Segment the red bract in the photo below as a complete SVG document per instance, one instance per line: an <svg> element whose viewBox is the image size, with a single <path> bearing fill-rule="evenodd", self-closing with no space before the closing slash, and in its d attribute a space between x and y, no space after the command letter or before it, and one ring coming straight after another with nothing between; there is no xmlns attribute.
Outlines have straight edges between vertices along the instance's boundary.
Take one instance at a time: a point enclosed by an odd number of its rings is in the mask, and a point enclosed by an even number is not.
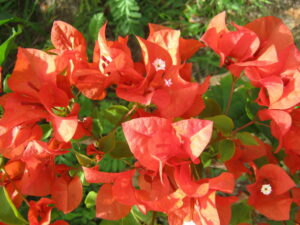
<svg viewBox="0 0 300 225"><path fill-rule="evenodd" d="M19 48L18 56L15 68L8 82L9 86L15 93L10 94L3 97L2 100L5 110L5 114L1 120L2 126L5 126L7 132L10 127L14 127L20 125L25 125L34 123L42 119L46 119L47 121L51 122L54 128L54 135L58 140L66 142L72 138L77 128L77 114L79 110L79 106L75 104L69 108L70 97L68 95L68 91L60 88L58 76L63 76L56 66L55 61L56 56L47 54L41 51L33 49L25 49ZM14 107L11 109L9 103L6 102L10 99L15 101ZM30 112L29 116L22 116L18 114L23 113L27 111ZM15 110L17 105L19 104L18 113L12 112L10 110ZM13 121L13 123L8 124L4 121Z"/></svg>
<svg viewBox="0 0 300 225"><path fill-rule="evenodd" d="M115 202L116 206L125 205L129 207L129 208L134 205L137 205L142 212L145 213L150 210L160 211L164 212L168 212L178 201L178 199L172 198L169 195L175 190L171 188L167 175L168 174L163 173L161 177L157 174L155 175L152 171L148 171L142 168L138 167L137 169L130 170L125 172L117 173L107 173L98 171L93 169L84 168L85 176L88 182L94 183L95 182L108 183L112 184L112 194L106 198L111 200L109 201ZM99 215L106 214L106 209L102 207L98 207L99 217L106 218ZM104 196L98 197L102 199L105 198ZM98 195L100 194L101 190L100 188ZM98 204L102 205L101 204L100 199ZM92 174L94 178L91 177ZM135 187L138 186L138 189Z"/></svg>
<svg viewBox="0 0 300 225"><path fill-rule="evenodd" d="M113 220L118 220L124 217L130 212L131 208L131 206L124 205L118 202L114 197L112 191L112 185L110 184L104 184L100 189L97 196L96 209L96 216L104 219Z"/></svg>
<svg viewBox="0 0 300 225"><path fill-rule="evenodd" d="M25 166L25 164L19 160L13 161L10 160L4 167L4 169L5 173L1 171L0 174L0 186L4 186L9 194L12 201L14 205L18 208L20 207L23 201L23 199L21 195L17 190L20 185L20 180L22 177L24 172Z"/></svg>
<svg viewBox="0 0 300 225"><path fill-rule="evenodd" d="M206 32L201 39L210 47L220 55L220 67L225 63L230 65L230 59L236 60L236 63L243 62L253 57L259 46L259 39L255 33L248 29L235 25L237 31L229 31L225 24L225 12L222 12L213 18L208 27ZM229 60L229 63L225 60ZM235 63L235 61L231 62Z"/></svg>
<svg viewBox="0 0 300 225"><path fill-rule="evenodd" d="M54 45L61 58L72 68L69 74L71 84L74 84L83 94L92 99L98 100L105 97L105 89L113 84L117 85L116 93L119 97L129 101L136 102L147 105L154 103L158 108L159 113L164 117L171 118L180 116L186 118L199 114L204 109L204 104L201 97L208 87L208 78L203 85L190 82L191 78L191 64L185 64L185 60L191 57L199 48L203 46L199 41L180 38L180 31L156 25L149 25L150 29L150 33L147 40L137 37L141 47L144 59L140 62L134 62L127 44L128 38L123 38L119 37L117 41L107 41L105 35L106 24L100 29L97 42L95 46L93 63L89 63L82 57L71 57L69 51L82 55L82 50L85 45L81 40L82 35L71 26L61 22L57 22L52 32L55 41ZM78 36L77 47L72 47L72 40L74 43L74 36ZM62 29L68 30L65 35L60 34Z"/></svg>
<svg viewBox="0 0 300 225"><path fill-rule="evenodd" d="M169 223L173 225L182 224L187 223L191 221L195 224L203 224L201 225L211 224L215 225L220 224L220 221L216 204L216 191L221 191L227 193L232 193L234 188L234 178L232 174L228 173L224 173L217 177L210 179L201 179L196 181L192 177L191 169L188 164L184 164L184 165L177 167L174 176L176 183L179 188L174 194L174 198L178 198L182 200L183 205L178 205L168 213L169 219ZM225 216L222 220L224 219L226 220Z"/></svg>
<svg viewBox="0 0 300 225"><path fill-rule="evenodd" d="M285 135L283 141L283 147L287 150L298 155L300 155L300 141L298 137L298 136L300 129L300 124L299 126L300 120L300 109L294 109L290 114L292 119L292 123L290 128L289 130Z"/></svg>
<svg viewBox="0 0 300 225"><path fill-rule="evenodd" d="M30 223L30 225L46 225L50 224L51 217L51 213L52 209L54 206L48 206L54 203L52 200L45 198L41 198L38 202L30 201L30 208L28 214L28 219Z"/></svg>
<svg viewBox="0 0 300 225"><path fill-rule="evenodd" d="M51 193L52 197L56 204L56 207L62 211L66 214L72 211L78 207L82 199L82 195L83 190L81 182L79 177L77 175L73 178L72 178L65 176L61 176L63 177L56 178L55 182L53 184Z"/></svg>
<svg viewBox="0 0 300 225"><path fill-rule="evenodd" d="M225 62L225 64L232 74L238 77L245 68L245 73L249 78L253 84L257 85L259 80L267 76L277 75L288 69L286 68L295 68L295 61L297 61L294 53L293 37L288 27L279 19L271 16L258 19L242 27L234 24L236 31L229 31L226 26L225 21L225 12L222 12L213 18L209 25L207 30L201 39L221 57L220 63L221 67Z"/></svg>
<svg viewBox="0 0 300 225"><path fill-rule="evenodd" d="M291 174L295 174L296 172L300 170L300 155L298 154L296 154L292 152L286 152L288 153L284 159L284 163L286 164L289 169L291 173Z"/></svg>
<svg viewBox="0 0 300 225"><path fill-rule="evenodd" d="M248 203L254 207L262 214L273 220L288 220L289 218L290 207L292 200L288 191L294 187L295 187L295 183L286 173L282 168L276 165L272 164L267 164L262 167L257 171L256 176L256 182L253 184L248 186L247 188L250 193L250 195Z"/></svg>
<svg viewBox="0 0 300 225"><path fill-rule="evenodd" d="M288 151L298 154L300 153L298 145L299 141L298 137L299 123L299 113L300 111L297 109L292 110L291 112L282 110L272 110L267 109L259 111L259 115L261 120L266 120L271 119L271 131L274 137L276 137L279 141L279 145L276 150L280 150L281 147L283 147Z"/></svg>
<svg viewBox="0 0 300 225"><path fill-rule="evenodd" d="M189 158L193 161L198 161L196 160L200 155L203 150L204 150L210 139L212 130L212 121L193 119L180 121L172 124L169 120L156 117L147 117L145 118L139 118L123 123L123 130L131 151L143 166L150 170L156 171L161 170L166 163L171 163L171 159L175 160L179 162L183 160L188 160Z"/></svg>
<svg viewBox="0 0 300 225"><path fill-rule="evenodd" d="M116 94L125 100L138 102L144 104L154 103L158 108L158 110L162 117L171 118L178 117L180 116L186 118L199 114L204 109L204 104L201 97L208 87L208 79L201 85L187 81L191 75L183 73L184 80L179 74L187 70L180 71L185 67L180 62L179 39L178 32L167 28L154 28L158 31L153 31L153 26L151 26L152 31L147 40L140 38L138 40L141 46L143 57L143 64L139 64L141 76L146 78L144 78L138 82L124 83L119 83ZM167 43L170 39L174 41L171 43Z"/></svg>
<svg viewBox="0 0 300 225"><path fill-rule="evenodd" d="M231 216L232 215L231 208L232 204L239 200L238 199L238 198L234 196L226 197L221 196L217 195L216 198L216 204L218 212L220 219L220 225L225 225L230 224Z"/></svg>
<svg viewBox="0 0 300 225"><path fill-rule="evenodd" d="M267 109L259 111L259 116L261 120L272 120L271 123L271 131L274 137L275 137L279 140L279 144L277 148L276 152L279 151L282 146L282 143L284 135L289 131L292 123L292 119L289 113L285 111L279 110L272 110Z"/></svg>
<svg viewBox="0 0 300 225"><path fill-rule="evenodd" d="M272 154L271 149L272 151L272 147L255 137L255 139L257 143L257 145L247 145L243 144L240 140L235 140L235 153L233 157L229 160L225 162L225 165L229 172L233 173L237 179L239 177L244 173L249 173L250 171L248 167L247 168L247 163L249 164L253 162L255 160L264 156L267 156L270 162L273 163L277 163L276 159Z"/></svg>
<svg viewBox="0 0 300 225"><path fill-rule="evenodd" d="M59 54L62 54L68 51L74 52L75 54L78 53L83 59L87 59L86 52L86 43L84 38L82 34L76 29L70 25L62 21L55 21L53 24L51 34L51 41L55 48L55 52Z"/></svg>

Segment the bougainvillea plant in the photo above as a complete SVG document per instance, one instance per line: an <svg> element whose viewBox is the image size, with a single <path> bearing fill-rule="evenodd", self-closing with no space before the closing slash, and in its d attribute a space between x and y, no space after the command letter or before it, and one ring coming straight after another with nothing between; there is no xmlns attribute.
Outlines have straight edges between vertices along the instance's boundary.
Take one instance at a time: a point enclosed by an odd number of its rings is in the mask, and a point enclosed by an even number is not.
<svg viewBox="0 0 300 225"><path fill-rule="evenodd" d="M140 50L140 59L128 46L128 37L120 37L114 41L106 40L106 23L100 30L94 49L92 61L88 59L86 42L82 34L72 26L62 21L55 21L51 33L52 49L45 51L34 49L19 48L15 67L7 82L9 90L0 97L1 110L0 129L0 224L67 225L67 221L50 216L54 210L69 214L85 202L86 207L95 209L95 217L100 218L100 224L163 224L162 219L166 216L169 225L279 224L300 224L300 172L300 53L295 45L290 30L276 17L263 17L242 26L233 23L228 29L224 12L214 17L200 40L180 38L180 31L149 23L149 35L147 39L136 37ZM217 85L210 85L210 76L197 83L192 76L192 64L188 60L201 48L210 49L220 56L220 65L230 72L222 78ZM104 102L112 98L120 104L108 105Z"/></svg>

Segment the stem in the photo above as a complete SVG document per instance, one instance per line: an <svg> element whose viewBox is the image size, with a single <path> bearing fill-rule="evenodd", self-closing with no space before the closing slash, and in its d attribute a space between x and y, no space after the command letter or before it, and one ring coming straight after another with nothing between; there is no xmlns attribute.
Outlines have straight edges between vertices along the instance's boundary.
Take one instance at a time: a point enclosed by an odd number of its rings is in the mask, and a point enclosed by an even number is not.
<svg viewBox="0 0 300 225"><path fill-rule="evenodd" d="M4 169L6 168L2 168L2 170L7 177L10 182L14 187L15 189L24 201L29 208L30 206L30 205L28 201L25 197L20 191L16 185L15 185L13 181L10 177L6 170Z"/></svg>
<svg viewBox="0 0 300 225"><path fill-rule="evenodd" d="M192 163L191 166L192 174L194 179L196 180L200 180L201 177L199 173L198 169L196 165Z"/></svg>
<svg viewBox="0 0 300 225"><path fill-rule="evenodd" d="M255 120L253 120L242 126L236 129L232 132L234 134L243 129L249 126L250 126L255 123L255 124L263 126L270 128L270 126L266 124L259 122L254 119Z"/></svg>
<svg viewBox="0 0 300 225"><path fill-rule="evenodd" d="M156 213L158 212L154 211L152 215L152 219L151 220L150 225L155 225L156 219Z"/></svg>
<svg viewBox="0 0 300 225"><path fill-rule="evenodd" d="M121 122L124 122L125 119L131 115L134 110L136 110L136 109L138 105L137 102L125 115L121 118L120 122L116 124L112 131L115 131L118 127L119 126L123 123Z"/></svg>
<svg viewBox="0 0 300 225"><path fill-rule="evenodd" d="M254 122L258 125L264 126L270 128L270 126L266 124L258 122Z"/></svg>
<svg viewBox="0 0 300 225"><path fill-rule="evenodd" d="M232 77L233 81L232 82L230 93L228 101L225 112L225 115L227 115L229 111L231 103L234 90L235 84L236 82L235 77Z"/></svg>
<svg viewBox="0 0 300 225"><path fill-rule="evenodd" d="M232 132L234 134L243 129L247 127L252 125L253 124L257 122L254 120L253 120L244 125L236 129Z"/></svg>

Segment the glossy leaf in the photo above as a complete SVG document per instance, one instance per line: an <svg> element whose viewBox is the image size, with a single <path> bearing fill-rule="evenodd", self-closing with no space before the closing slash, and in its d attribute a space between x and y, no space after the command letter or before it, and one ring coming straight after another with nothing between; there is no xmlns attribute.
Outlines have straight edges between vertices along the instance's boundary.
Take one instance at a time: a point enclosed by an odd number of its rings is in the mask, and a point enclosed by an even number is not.
<svg viewBox="0 0 300 225"><path fill-rule="evenodd" d="M93 191L90 191L87 195L84 202L87 208L91 208L95 206L96 204L97 193Z"/></svg>
<svg viewBox="0 0 300 225"><path fill-rule="evenodd" d="M101 12L93 15L89 23L88 30L89 28L89 35L91 36L92 40L97 40L98 34L99 29L100 29L105 22L106 19L103 13Z"/></svg>
<svg viewBox="0 0 300 225"><path fill-rule="evenodd" d="M16 31L13 27L12 34L5 42L0 45L0 66L2 65L8 54L11 49L14 48L14 40L22 31L22 29L20 25L19 25Z"/></svg>
<svg viewBox="0 0 300 225"><path fill-rule="evenodd" d="M203 165L204 169L205 168L210 166L212 161L211 156L208 152L202 152L201 156L199 157L201 157L201 161Z"/></svg>
<svg viewBox="0 0 300 225"><path fill-rule="evenodd" d="M0 200L1 204L0 217L0 222L3 222L12 225L19 225L28 224L28 223L17 210L9 196L9 195L5 187L1 186L0 189Z"/></svg>
<svg viewBox="0 0 300 225"><path fill-rule="evenodd" d="M12 74L7 74L4 79L3 84L3 92L6 93L12 92L8 85L8 81L11 75Z"/></svg>
<svg viewBox="0 0 300 225"><path fill-rule="evenodd" d="M231 118L225 115L219 115L211 117L205 118L214 122L214 127L218 129L224 134L228 134L233 130L234 126L234 124Z"/></svg>
<svg viewBox="0 0 300 225"><path fill-rule="evenodd" d="M75 155L79 164L86 167L90 167L90 166L94 165L95 162L90 158L89 157L74 150Z"/></svg>
<svg viewBox="0 0 300 225"><path fill-rule="evenodd" d="M224 162L232 158L235 152L235 147L234 142L228 139L226 139L219 141L217 144L218 151L220 154L220 160Z"/></svg>
<svg viewBox="0 0 300 225"><path fill-rule="evenodd" d="M244 202L237 203L239 204L234 204L232 207L232 211L233 211L231 220L230 224L235 225L242 223L248 223L252 224L251 214L252 212L251 207L243 201Z"/></svg>
<svg viewBox="0 0 300 225"><path fill-rule="evenodd" d="M219 105L214 99L210 98L205 98L204 100L205 104L205 108L204 109L201 113L201 117L210 117L215 116L223 113L222 112L222 111Z"/></svg>
<svg viewBox="0 0 300 225"><path fill-rule="evenodd" d="M0 153L0 170L4 165L4 159L2 155Z"/></svg>
<svg viewBox="0 0 300 225"><path fill-rule="evenodd" d="M108 120L110 123L114 124L118 124L121 120L124 115L128 112L128 108L124 107L126 106L118 105L113 105L104 111L104 118Z"/></svg>
<svg viewBox="0 0 300 225"><path fill-rule="evenodd" d="M245 145L259 145L256 140L254 136L248 132L238 132L236 135L239 140Z"/></svg>
<svg viewBox="0 0 300 225"><path fill-rule="evenodd" d="M101 151L105 152L106 153L112 151L115 147L116 143L115 136L115 132L113 132L115 131L111 132L107 135L103 137L98 141L97 146L100 150Z"/></svg>
<svg viewBox="0 0 300 225"><path fill-rule="evenodd" d="M131 157L132 155L132 154L128 145L127 142L123 141L116 141L115 148L110 153L111 156L115 158L122 158Z"/></svg>

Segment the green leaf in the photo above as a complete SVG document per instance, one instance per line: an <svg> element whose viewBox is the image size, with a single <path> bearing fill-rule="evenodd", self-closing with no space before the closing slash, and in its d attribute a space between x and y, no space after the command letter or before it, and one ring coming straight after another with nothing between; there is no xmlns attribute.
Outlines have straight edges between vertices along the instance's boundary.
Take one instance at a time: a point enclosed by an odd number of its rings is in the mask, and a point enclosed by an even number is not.
<svg viewBox="0 0 300 225"><path fill-rule="evenodd" d="M124 171L124 170L127 166L127 165L123 160L117 159L111 157L110 154L105 154L100 163L100 170L104 172L117 172Z"/></svg>
<svg viewBox="0 0 300 225"><path fill-rule="evenodd" d="M245 202L247 201L243 201L243 202L236 204L235 203L232 207L232 217L230 223L232 225L236 225L242 223L247 223L252 224L251 214L252 210L250 206Z"/></svg>
<svg viewBox="0 0 300 225"><path fill-rule="evenodd" d="M210 166L212 161L211 159L211 155L207 152L202 152L201 157L201 161L204 168L208 167Z"/></svg>
<svg viewBox="0 0 300 225"><path fill-rule="evenodd" d="M109 109L104 110L104 115L105 119L106 119L111 123L115 125L119 123L124 115L129 111L125 106L119 105L114 105L108 108Z"/></svg>
<svg viewBox="0 0 300 225"><path fill-rule="evenodd" d="M115 131L111 132L107 135L103 137L98 141L97 146L100 150L101 151L105 152L106 153L111 151L115 148L116 144L115 136L115 132L113 132Z"/></svg>
<svg viewBox="0 0 300 225"><path fill-rule="evenodd" d="M206 98L204 99L205 105L205 109L201 112L200 116L203 117L208 117L215 116L223 113L222 112L220 105L219 107L219 105L214 99L210 98Z"/></svg>
<svg viewBox="0 0 300 225"><path fill-rule="evenodd" d="M100 137L103 131L103 127L100 121L102 121L98 118L94 118L93 120L92 133L95 137Z"/></svg>
<svg viewBox="0 0 300 225"><path fill-rule="evenodd" d="M222 103L223 109L224 111L226 107L229 99L231 88L233 80L232 76L233 75L229 74L227 75L220 80L220 86L222 94Z"/></svg>
<svg viewBox="0 0 300 225"><path fill-rule="evenodd" d="M7 74L5 77L4 81L3 82L3 92L6 93L12 92L8 85L8 79L10 78L11 74Z"/></svg>
<svg viewBox="0 0 300 225"><path fill-rule="evenodd" d="M228 139L226 139L219 141L217 144L218 151L220 154L220 159L223 163L224 162L232 158L235 152L235 146L233 141Z"/></svg>
<svg viewBox="0 0 300 225"><path fill-rule="evenodd" d="M138 2L137 0L111 0L109 1L108 1L110 8L110 12L112 16L113 23L115 23L117 33L120 35L136 34L141 36L143 35L143 31L142 27L143 27L142 19L143 19Z"/></svg>
<svg viewBox="0 0 300 225"><path fill-rule="evenodd" d="M78 152L74 150L72 151L74 152L76 157L79 164L85 167L89 167L93 166L95 162L93 161L95 160L93 160L87 156Z"/></svg>
<svg viewBox="0 0 300 225"><path fill-rule="evenodd" d="M116 159L131 157L132 155L132 154L128 145L126 141L116 141L115 148L110 153L110 155L114 158L118 158Z"/></svg>
<svg viewBox="0 0 300 225"><path fill-rule="evenodd" d="M96 204L97 193L93 191L90 191L87 195L84 202L86 206L86 208L91 208L95 206Z"/></svg>
<svg viewBox="0 0 300 225"><path fill-rule="evenodd" d="M43 131L43 135L42 140L46 141L44 140L46 140L51 136L52 132L52 126L49 125L51 124L43 124L41 125L40 125Z"/></svg>
<svg viewBox="0 0 300 225"><path fill-rule="evenodd" d="M28 223L17 210L9 196L8 192L6 191L5 187L1 186L0 189L0 201L1 205L0 216L0 222L6 223L12 225L19 225L28 224Z"/></svg>
<svg viewBox="0 0 300 225"><path fill-rule="evenodd" d="M234 127L234 124L231 118L225 115L218 115L216 116L204 118L210 120L214 122L214 127L215 127L221 131L224 135L230 134Z"/></svg>
<svg viewBox="0 0 300 225"><path fill-rule="evenodd" d="M0 21L0 26L5 24L8 23L12 22L15 23L25 23L26 21L20 18L16 17L14 17L11 15L10 14L1 12Z"/></svg>
<svg viewBox="0 0 300 225"><path fill-rule="evenodd" d="M3 157L0 153L0 169L3 167L5 162Z"/></svg>
<svg viewBox="0 0 300 225"><path fill-rule="evenodd" d="M12 34L5 42L0 45L0 66L2 65L10 51L10 50L14 48L15 46L14 40L16 36L17 36L22 32L22 28L20 24L19 26L18 24L17 31L13 28L12 30Z"/></svg>
<svg viewBox="0 0 300 225"><path fill-rule="evenodd" d="M247 116L250 120L253 120L257 114L258 111L260 107L258 104L252 101L248 100L246 103L245 107L245 111Z"/></svg>
<svg viewBox="0 0 300 225"><path fill-rule="evenodd" d="M80 106L80 110L79 114L80 118L86 117L88 116L97 117L91 115L93 111L93 104L92 100L88 98L83 95L80 95L77 100L77 101Z"/></svg>
<svg viewBox="0 0 300 225"><path fill-rule="evenodd" d="M134 216L137 221L142 221L146 224L149 224L152 219L152 214L153 214L152 212L148 212L146 215L141 212L140 211L137 207L138 206L133 206L131 210L131 214Z"/></svg>
<svg viewBox="0 0 300 225"><path fill-rule="evenodd" d="M236 135L237 138L245 145L259 145L256 140L254 136L248 132L238 132Z"/></svg>
<svg viewBox="0 0 300 225"><path fill-rule="evenodd" d="M106 19L103 13L101 11L100 13L94 14L91 19L89 23L88 30L89 28L89 35L91 36L92 40L97 40L97 38L99 30L103 24L104 24Z"/></svg>

